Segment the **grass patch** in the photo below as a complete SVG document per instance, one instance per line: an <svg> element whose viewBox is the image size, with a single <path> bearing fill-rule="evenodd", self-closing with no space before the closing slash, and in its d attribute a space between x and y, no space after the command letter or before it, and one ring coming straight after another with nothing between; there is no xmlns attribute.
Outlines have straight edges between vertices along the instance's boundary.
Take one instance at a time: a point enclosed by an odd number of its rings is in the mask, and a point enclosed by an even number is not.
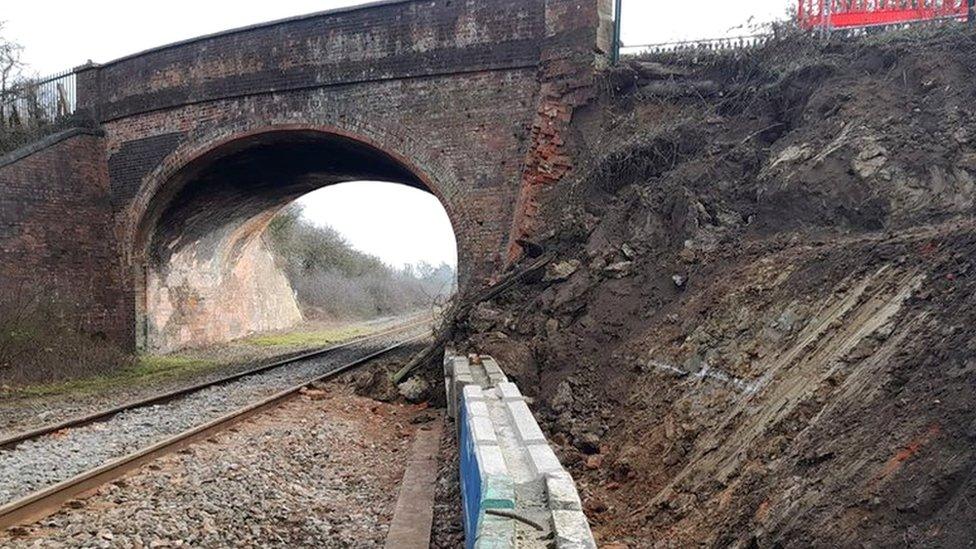
<svg viewBox="0 0 976 549"><path fill-rule="evenodd" d="M136 367L131 370L131 377L148 380L163 379L186 374L199 372L219 365L218 361L211 359L195 358L177 355L166 355L162 356L141 356Z"/></svg>
<svg viewBox="0 0 976 549"><path fill-rule="evenodd" d="M375 328L364 325L353 325L333 328L313 329L256 335L234 343L260 350L230 357L219 357L200 356L199 350L163 355L127 356L127 360L115 362L118 366L110 371L30 384L17 384L12 387L0 385L0 396L47 397L68 394L86 394L105 393L122 388L145 386L189 377L225 366L250 361L255 358L279 356L296 350L316 348L344 342L376 332Z"/></svg>
<svg viewBox="0 0 976 549"><path fill-rule="evenodd" d="M221 364L216 360L193 358L178 355L156 356L141 356L131 365L120 369L112 373L16 388L15 392L24 396L48 396L69 393L92 393L105 392L114 388L165 381L211 369Z"/></svg>
<svg viewBox="0 0 976 549"><path fill-rule="evenodd" d="M322 346L341 342L366 335L374 331L364 326L351 326L334 329L275 333L271 334L264 334L245 339L243 343L260 347L279 347L288 348Z"/></svg>

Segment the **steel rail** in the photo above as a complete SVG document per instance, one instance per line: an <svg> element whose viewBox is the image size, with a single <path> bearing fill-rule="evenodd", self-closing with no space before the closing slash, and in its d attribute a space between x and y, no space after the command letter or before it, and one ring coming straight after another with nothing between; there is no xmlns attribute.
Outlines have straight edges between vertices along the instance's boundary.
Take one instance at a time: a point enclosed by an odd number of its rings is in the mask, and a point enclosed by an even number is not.
<svg viewBox="0 0 976 549"><path fill-rule="evenodd" d="M58 511L66 502L92 492L97 488L130 472L151 461L184 448L192 443L212 436L240 422L280 405L301 394L302 390L316 383L331 379L401 347L421 339L430 334L420 334L354 360L317 377L277 393L260 401L163 440L145 448L109 462L42 490L6 504L0 507L0 530L27 523L35 522Z"/></svg>
<svg viewBox="0 0 976 549"><path fill-rule="evenodd" d="M210 387L226 384L243 378L262 373L308 359L313 358L418 326L427 320L418 320L414 317L404 324L372 334L320 349L300 354L249 369L217 379L199 383L142 399L135 400L89 414L46 425L0 439L0 450L10 449L23 442L45 436L66 429L84 426L108 419L122 412L152 405L165 403Z"/></svg>

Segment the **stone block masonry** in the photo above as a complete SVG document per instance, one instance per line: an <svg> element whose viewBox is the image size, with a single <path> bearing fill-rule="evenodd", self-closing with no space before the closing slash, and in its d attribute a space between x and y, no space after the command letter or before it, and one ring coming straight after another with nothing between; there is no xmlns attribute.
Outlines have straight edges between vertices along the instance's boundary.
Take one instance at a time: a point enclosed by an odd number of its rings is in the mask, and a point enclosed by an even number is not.
<svg viewBox="0 0 976 549"><path fill-rule="evenodd" d="M487 356L458 356L449 350L445 355L444 368L449 414L456 419L460 456L460 478L467 548L549 547L553 539L559 549L580 549L596 547L573 480L550 447L523 397L515 384L508 382L495 360Z"/></svg>

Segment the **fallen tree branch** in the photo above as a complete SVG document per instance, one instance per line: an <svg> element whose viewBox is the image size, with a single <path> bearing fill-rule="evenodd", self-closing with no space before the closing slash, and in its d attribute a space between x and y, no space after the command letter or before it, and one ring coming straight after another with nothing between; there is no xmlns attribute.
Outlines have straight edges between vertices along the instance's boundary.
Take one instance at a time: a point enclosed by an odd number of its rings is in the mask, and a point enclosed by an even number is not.
<svg viewBox="0 0 976 549"><path fill-rule="evenodd" d="M507 276L484 290L481 294L472 299L461 299L449 311L433 342L411 358L409 362L392 376L392 381L395 385L400 383L412 373L416 368L430 360L437 351L445 345L454 334L454 326L458 320L466 317L474 307L483 302L491 300L509 289L528 275L544 267L554 259L554 254L547 253L538 258L528 266Z"/></svg>

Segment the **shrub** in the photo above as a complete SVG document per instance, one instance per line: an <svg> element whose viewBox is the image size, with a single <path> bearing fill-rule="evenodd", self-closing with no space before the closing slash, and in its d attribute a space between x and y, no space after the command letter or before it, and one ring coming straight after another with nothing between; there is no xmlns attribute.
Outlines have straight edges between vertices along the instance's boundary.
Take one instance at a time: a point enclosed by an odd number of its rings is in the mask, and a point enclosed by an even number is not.
<svg viewBox="0 0 976 549"><path fill-rule="evenodd" d="M455 289L455 269L445 264L435 267L425 263L398 270L387 265L378 258L353 249L334 228L314 224L302 218L300 207L292 206L281 213L271 223L267 235L278 262L288 277L306 317L320 319L362 319L390 315L433 305L448 298Z"/></svg>
<svg viewBox="0 0 976 549"><path fill-rule="evenodd" d="M0 291L0 382L13 385L49 382L107 373L134 364L135 357L126 353L114 344L102 338L85 334L79 324L80 313L50 297L55 294L36 287L25 287Z"/></svg>

